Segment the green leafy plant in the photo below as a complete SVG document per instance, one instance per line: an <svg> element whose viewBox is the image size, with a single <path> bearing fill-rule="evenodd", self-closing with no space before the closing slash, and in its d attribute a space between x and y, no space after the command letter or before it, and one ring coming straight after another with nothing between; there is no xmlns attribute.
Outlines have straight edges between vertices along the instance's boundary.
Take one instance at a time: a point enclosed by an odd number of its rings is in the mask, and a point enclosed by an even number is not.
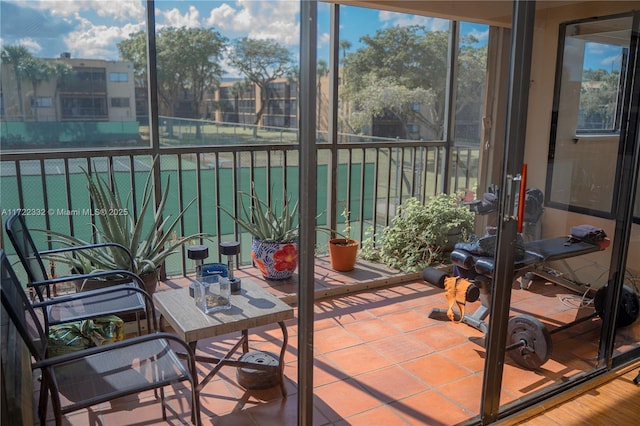
<svg viewBox="0 0 640 426"><path fill-rule="evenodd" d="M292 205L290 196L284 199L279 209L272 207L266 202L260 199L256 192L254 184L252 182L250 195L240 191L240 206L243 217L234 216L230 211L221 206L218 207L232 218L237 224L258 239L265 241L282 243L296 241L299 235L299 229L296 220L298 209L298 202ZM243 197L249 199L249 208L243 200Z"/></svg>
<svg viewBox="0 0 640 426"><path fill-rule="evenodd" d="M453 195L441 194L422 204L417 198L409 198L399 206L397 215L392 219L391 224L383 229L378 252L371 249L369 241L366 253L367 258L377 258L388 266L405 272L420 271L425 267L444 260L442 255L455 238L466 240L473 230L474 216L467 207L460 205L459 199Z"/></svg>
<svg viewBox="0 0 640 426"><path fill-rule="evenodd" d="M127 197L123 198L115 180L111 191L109 184L105 178L97 174L92 175L83 169L87 182L90 198L93 204L93 211L99 222L94 228L93 243L111 242L120 244L128 249L133 257L134 268L133 272L139 275L156 271L168 256L175 252L186 241L207 236L200 233L177 238L174 231L187 209L195 202L195 198L174 218L164 213L170 185L170 181L168 176L160 201L156 207L153 202L154 185L153 180L153 166L146 178L139 211L137 216L132 216L132 190L128 193ZM103 247L71 257L67 256L49 256L53 260L65 263L77 271L86 273L104 270L122 269L129 270L132 262L123 250L113 247ZM56 241L68 246L87 245L91 243L73 236L49 230L47 233ZM151 222L145 222L146 218L151 218Z"/></svg>
<svg viewBox="0 0 640 426"><path fill-rule="evenodd" d="M351 232L350 211L346 202L345 201L341 215L344 219L344 229L343 233L336 231L332 231L338 238L331 239L330 242L331 244L342 245L346 246L355 244L357 242L351 238ZM316 229L325 230L320 228Z"/></svg>

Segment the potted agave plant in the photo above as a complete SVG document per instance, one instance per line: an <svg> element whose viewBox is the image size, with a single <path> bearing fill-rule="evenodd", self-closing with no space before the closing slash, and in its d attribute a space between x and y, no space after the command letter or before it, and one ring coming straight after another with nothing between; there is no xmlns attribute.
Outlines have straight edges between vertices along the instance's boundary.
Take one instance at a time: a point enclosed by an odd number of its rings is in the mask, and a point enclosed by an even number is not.
<svg viewBox="0 0 640 426"><path fill-rule="evenodd" d="M94 243L110 242L117 243L127 248L133 257L133 272L141 276L145 283L148 294L154 293L157 283L157 272L167 257L178 249L185 242L192 239L204 237L204 233L180 237L176 236L174 230L187 209L193 204L193 200L174 218L164 213L170 184L168 177L160 200L157 206L153 203L154 186L153 181L153 166L146 178L139 210L137 216L132 215L133 210L129 207L132 201L131 191L124 200L115 181L112 190L105 178L97 174L90 174L84 169L90 197L97 220L93 235ZM131 259L120 249L112 247L103 247L77 257L54 256L51 260L58 261L66 264L73 270L86 273L102 270L122 269L131 270ZM91 244L76 237L48 230L47 232L55 241L69 246ZM109 285L113 282L93 283L83 282L82 287L86 288L92 285Z"/></svg>
<svg viewBox="0 0 640 426"><path fill-rule="evenodd" d="M345 219L345 224L344 233L340 235L340 238L331 238L328 243L329 247L330 265L335 271L346 272L353 270L355 267L357 252L358 252L359 242L351 238L350 212L345 203L341 216Z"/></svg>
<svg viewBox="0 0 640 426"><path fill-rule="evenodd" d="M299 231L296 219L298 208L297 202L292 206L291 197L284 198L280 207L276 209L258 197L253 183L251 189L251 194L239 193L250 201L249 208L240 197L241 217L237 217L222 206L218 207L232 218L239 226L252 235L252 258L254 263L260 270L264 278L271 280L284 280L290 278L298 265L298 248L297 244Z"/></svg>

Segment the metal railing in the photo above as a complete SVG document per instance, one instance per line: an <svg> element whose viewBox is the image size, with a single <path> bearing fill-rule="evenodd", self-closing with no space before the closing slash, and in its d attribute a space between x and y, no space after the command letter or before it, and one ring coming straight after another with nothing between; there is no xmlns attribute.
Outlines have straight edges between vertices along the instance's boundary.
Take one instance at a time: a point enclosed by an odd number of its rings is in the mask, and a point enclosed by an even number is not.
<svg viewBox="0 0 640 426"><path fill-rule="evenodd" d="M250 263L250 236L240 230L229 216L219 210L219 205L239 215L239 197L250 190L250 183L255 182L273 203L290 194L294 200L298 197L298 148L295 129L259 129L257 139L248 126L233 126L228 123L164 121L161 117L161 146L159 153L162 186L170 182L170 199L165 213L174 215L192 200L196 199L179 224L177 233L181 235L203 232L211 236L205 240L192 242L210 246L208 261L221 261L217 243L236 239L241 242L242 252L239 262ZM346 206L350 212L352 238L361 239L371 230L379 230L390 222L400 204L411 196L424 201L443 190L447 144L439 142L403 141L341 134L341 140L358 140L336 144L318 143L317 174L318 226L327 227L333 222L339 232L343 226L340 215ZM93 215L83 172L104 173L117 180L121 192L130 191L133 202L129 212L136 215L142 186L156 151L149 148L116 148L105 150L75 150L39 152L4 151L0 164L0 182L2 189L2 223L14 209L24 209L30 228L52 229L89 240L96 220ZM473 148L454 148L450 165L452 193L473 188L477 182L478 150ZM181 274L192 272L194 266L186 256L184 251L171 256L167 264L167 274ZM318 251L322 252L329 235L318 231ZM11 248L3 236L2 244L11 253ZM330 163L335 149L337 161L335 166ZM336 179L332 180L332 167L336 168ZM42 237L38 244L51 244ZM172 126L172 136L165 126Z"/></svg>

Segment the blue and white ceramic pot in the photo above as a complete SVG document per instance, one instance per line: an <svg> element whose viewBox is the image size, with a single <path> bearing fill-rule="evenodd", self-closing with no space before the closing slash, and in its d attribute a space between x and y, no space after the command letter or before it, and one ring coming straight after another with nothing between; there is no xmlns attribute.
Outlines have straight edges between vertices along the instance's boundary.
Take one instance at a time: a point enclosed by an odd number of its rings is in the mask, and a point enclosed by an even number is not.
<svg viewBox="0 0 640 426"><path fill-rule="evenodd" d="M284 280L290 278L298 265L298 251L296 242L279 243L260 240L254 237L252 241L252 256L254 263L260 270L264 278L271 280Z"/></svg>

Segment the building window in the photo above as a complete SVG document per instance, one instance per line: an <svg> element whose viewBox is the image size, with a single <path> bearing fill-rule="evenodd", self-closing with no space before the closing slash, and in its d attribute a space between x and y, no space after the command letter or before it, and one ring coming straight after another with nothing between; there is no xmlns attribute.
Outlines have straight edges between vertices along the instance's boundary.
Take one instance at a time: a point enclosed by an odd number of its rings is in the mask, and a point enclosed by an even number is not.
<svg viewBox="0 0 640 426"><path fill-rule="evenodd" d="M112 82L128 82L128 73L124 72L110 72L109 77L109 81Z"/></svg>
<svg viewBox="0 0 640 426"><path fill-rule="evenodd" d="M52 99L51 97L39 97L35 98L31 98L31 107L45 108L49 108L53 106Z"/></svg>
<svg viewBox="0 0 640 426"><path fill-rule="evenodd" d="M111 98L111 107L128 107L130 106L130 102L129 98L123 97L115 97Z"/></svg>

